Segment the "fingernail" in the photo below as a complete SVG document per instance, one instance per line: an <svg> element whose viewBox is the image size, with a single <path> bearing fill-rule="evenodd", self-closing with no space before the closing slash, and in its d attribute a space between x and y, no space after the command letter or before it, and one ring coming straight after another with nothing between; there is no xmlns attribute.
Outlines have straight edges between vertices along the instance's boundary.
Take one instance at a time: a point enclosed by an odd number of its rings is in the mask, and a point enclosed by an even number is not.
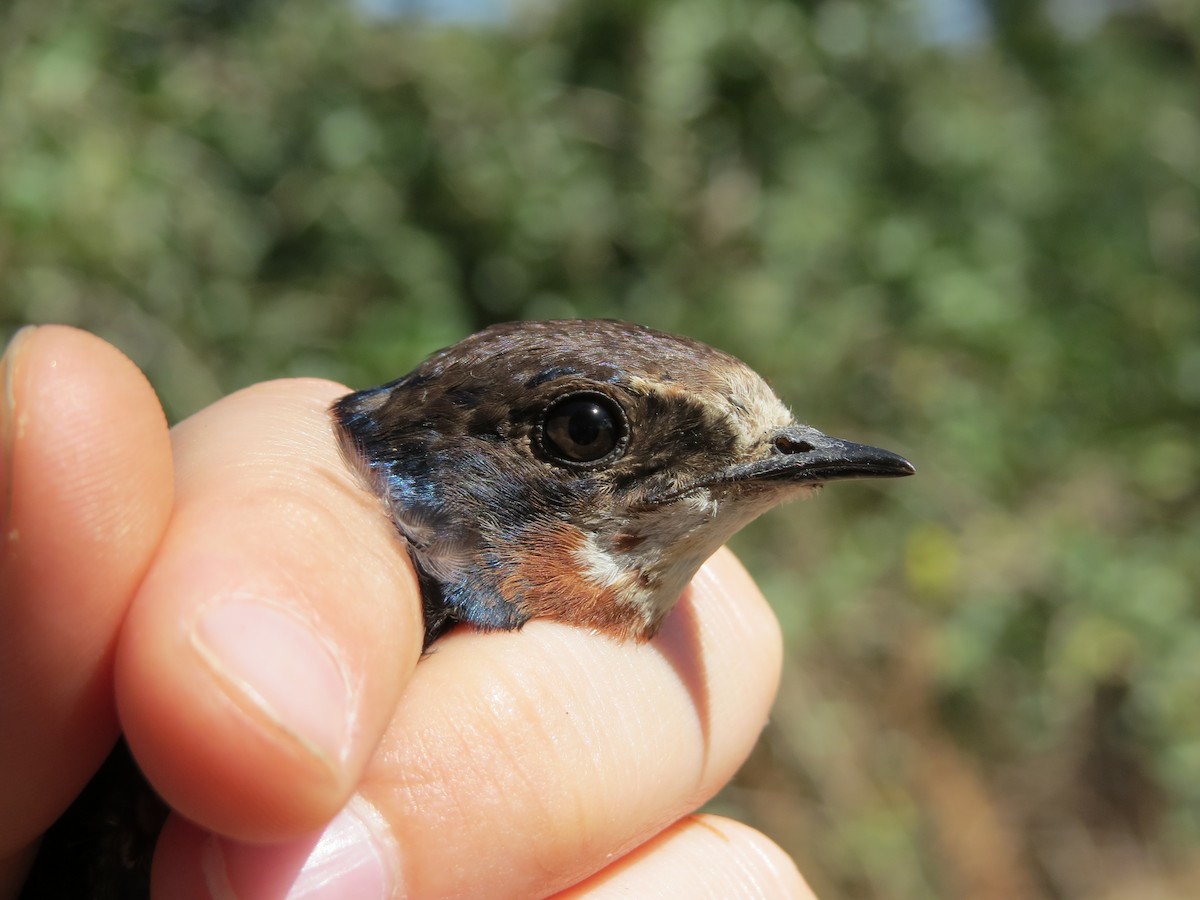
<svg viewBox="0 0 1200 900"><path fill-rule="evenodd" d="M317 837L275 846L245 844L211 836L205 842L201 862L207 889L215 900L256 897L274 897L295 900L339 900L346 897L367 900L385 900L393 895L397 879L392 861L397 857L396 847L378 810L356 797Z"/></svg>
<svg viewBox="0 0 1200 900"><path fill-rule="evenodd" d="M10 539L9 526L11 514L13 491L14 442L16 438L17 420L15 393L15 371L21 347L37 326L24 326L13 335L5 349L0 364L0 449L0 545Z"/></svg>
<svg viewBox="0 0 1200 900"><path fill-rule="evenodd" d="M315 631L313 624L272 603L253 596L233 596L206 607L193 628L192 640L204 659L231 692L235 702L247 703L268 717L286 735L337 773L347 754L354 709L352 693L344 668L334 647Z"/></svg>

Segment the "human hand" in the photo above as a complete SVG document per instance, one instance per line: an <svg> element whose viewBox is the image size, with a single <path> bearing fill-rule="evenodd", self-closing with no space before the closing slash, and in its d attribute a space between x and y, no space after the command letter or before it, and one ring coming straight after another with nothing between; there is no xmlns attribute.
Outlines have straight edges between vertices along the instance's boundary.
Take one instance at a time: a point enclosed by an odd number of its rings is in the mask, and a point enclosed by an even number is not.
<svg viewBox="0 0 1200 900"><path fill-rule="evenodd" d="M155 396L135 368L106 343L80 332L52 326L27 333L6 360L6 395L12 398L0 486L9 511L0 552L0 768L0 889L16 890L35 837L60 813L107 752L120 725L151 782L174 809L155 854L154 892L173 897L389 896L601 896L635 887L638 895L807 896L792 863L762 835L726 819L689 815L733 775L764 724L779 675L778 625L750 580L726 551L709 561L654 642L624 645L580 629L537 620L515 633L452 632L421 660L422 618L415 576L390 522L339 459L326 410L346 388L317 380L264 383L225 398L168 432Z"/></svg>

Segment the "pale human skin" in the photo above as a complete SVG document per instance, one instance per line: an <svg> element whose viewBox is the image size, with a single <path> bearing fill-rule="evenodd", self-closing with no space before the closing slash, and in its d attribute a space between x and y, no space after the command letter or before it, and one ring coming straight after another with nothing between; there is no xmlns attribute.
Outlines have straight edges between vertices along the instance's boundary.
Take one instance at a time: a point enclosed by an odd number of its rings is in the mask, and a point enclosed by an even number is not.
<svg viewBox="0 0 1200 900"><path fill-rule="evenodd" d="M620 643L585 630L537 620L517 633L452 632L422 660L420 606L414 574L390 524L338 457L326 409L347 388L325 381L297 379L260 384L223 399L168 431L157 397L136 367L109 344L84 332L50 325L23 333L5 356L0 471L0 873L0 897L16 895L38 836L86 782L121 728L152 783L175 810L157 850L153 882L156 897L320 897L606 897L811 897L792 861L765 836L729 819L691 813L731 778L761 732L777 687L782 646L777 622L743 568L724 550L706 564L654 642Z"/></svg>

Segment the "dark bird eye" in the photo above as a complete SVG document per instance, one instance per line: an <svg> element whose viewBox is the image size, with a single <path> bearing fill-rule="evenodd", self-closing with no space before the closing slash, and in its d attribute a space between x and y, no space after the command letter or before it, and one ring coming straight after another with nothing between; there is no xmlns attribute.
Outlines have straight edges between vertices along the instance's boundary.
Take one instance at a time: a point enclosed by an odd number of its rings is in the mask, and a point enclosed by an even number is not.
<svg viewBox="0 0 1200 900"><path fill-rule="evenodd" d="M540 440L545 453L556 461L570 465L585 465L613 461L623 453L628 439L628 431L622 409L610 398L600 393L578 393L561 398L553 403L546 411L540 427Z"/></svg>

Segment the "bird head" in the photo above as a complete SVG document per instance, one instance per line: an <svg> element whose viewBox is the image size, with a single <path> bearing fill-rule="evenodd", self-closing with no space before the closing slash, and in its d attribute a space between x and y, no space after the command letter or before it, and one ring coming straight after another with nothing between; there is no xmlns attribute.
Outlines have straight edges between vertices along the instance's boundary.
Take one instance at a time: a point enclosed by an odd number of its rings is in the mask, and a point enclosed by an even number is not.
<svg viewBox="0 0 1200 900"><path fill-rule="evenodd" d="M598 629L620 638L649 639L704 560L740 528L778 502L814 491L827 481L852 478L912 475L912 464L888 451L837 439L797 422L762 379L740 360L698 342L619 321L577 320L495 325L429 357L416 370L386 385L348 395L333 405L333 416L345 456L379 495L407 544L421 578L426 614L426 646L457 620L486 629L512 629L537 616Z"/></svg>

